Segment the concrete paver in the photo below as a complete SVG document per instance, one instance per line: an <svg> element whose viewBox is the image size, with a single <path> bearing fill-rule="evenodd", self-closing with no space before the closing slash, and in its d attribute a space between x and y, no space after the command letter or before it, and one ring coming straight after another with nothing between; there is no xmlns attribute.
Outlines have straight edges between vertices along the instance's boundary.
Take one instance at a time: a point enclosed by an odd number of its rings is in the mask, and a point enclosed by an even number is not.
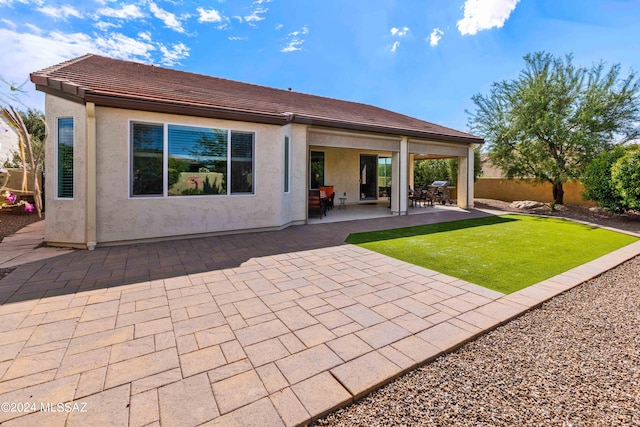
<svg viewBox="0 0 640 427"><path fill-rule="evenodd" d="M488 215L480 211L454 212L296 227L278 231L103 248L89 251L34 249L42 240L42 221L0 243L0 268L11 264L17 268L0 282L0 402L37 402L38 411L0 413L0 420L10 425L270 425L299 426L355 399L412 368L429 361L558 294L640 253L640 242L510 295L506 295L343 243L348 233ZM86 403L86 412L45 413L38 405L45 403Z"/></svg>

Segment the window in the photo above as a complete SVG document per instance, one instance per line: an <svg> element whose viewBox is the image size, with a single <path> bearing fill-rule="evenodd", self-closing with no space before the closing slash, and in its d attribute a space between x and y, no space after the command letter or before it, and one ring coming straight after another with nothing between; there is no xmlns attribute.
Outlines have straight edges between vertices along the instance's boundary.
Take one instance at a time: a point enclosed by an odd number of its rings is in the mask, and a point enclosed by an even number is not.
<svg viewBox="0 0 640 427"><path fill-rule="evenodd" d="M324 157L325 153L321 152L311 151L310 162L310 170L311 174L310 179L310 189L319 189L319 186L324 186Z"/></svg>
<svg viewBox="0 0 640 427"><path fill-rule="evenodd" d="M284 142L284 192L287 193L289 192L290 178L289 179L290 173L290 162L289 157L290 159L289 137L285 135Z"/></svg>
<svg viewBox="0 0 640 427"><path fill-rule="evenodd" d="M132 123L131 128L132 139L131 184L130 192L131 196L142 196L163 195L163 162L164 126L156 124Z"/></svg>
<svg viewBox="0 0 640 427"><path fill-rule="evenodd" d="M74 118L59 118L57 129L57 144L56 151L57 159L56 163L57 167L57 198L71 199L74 195L74 185L73 181L74 175Z"/></svg>
<svg viewBox="0 0 640 427"><path fill-rule="evenodd" d="M253 133L231 131L231 194L253 193L253 141L254 137Z"/></svg>
<svg viewBox="0 0 640 427"><path fill-rule="evenodd" d="M131 123L131 186L130 193L132 197L155 196L179 196L233 194L253 194L254 182L254 133L191 126L136 123Z"/></svg>
<svg viewBox="0 0 640 427"><path fill-rule="evenodd" d="M227 171L228 131L219 129L199 128L177 125L168 125L168 196L227 194Z"/></svg>

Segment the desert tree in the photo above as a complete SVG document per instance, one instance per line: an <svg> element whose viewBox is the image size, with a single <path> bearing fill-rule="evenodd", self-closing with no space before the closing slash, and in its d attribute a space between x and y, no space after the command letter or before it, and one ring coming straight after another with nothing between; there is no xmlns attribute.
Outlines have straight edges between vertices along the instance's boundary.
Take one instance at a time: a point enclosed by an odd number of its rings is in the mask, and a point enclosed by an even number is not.
<svg viewBox="0 0 640 427"><path fill-rule="evenodd" d="M580 177L588 163L602 151L636 138L639 134L640 112L638 95L639 83L634 72L622 77L620 64L616 64L607 69L604 62L596 63L589 68L573 66L573 56L556 57L546 52L538 52L524 56L525 66L517 78L493 83L488 95L476 94L471 98L477 108L469 114L469 124L471 131L485 138L489 160L504 171L507 178L518 178L552 183L554 204L563 204L563 183Z"/></svg>
<svg viewBox="0 0 640 427"><path fill-rule="evenodd" d="M33 174L33 193L36 210L39 216L42 217L42 195L38 178L41 162L48 133L44 116L34 113L30 114L28 108L26 114L17 109L16 104L22 104L19 97L22 92L21 86L17 86L0 77L0 115L6 124L14 130L18 137L18 156L23 170L22 191L27 192L27 173L30 169ZM35 121L41 121L37 126Z"/></svg>

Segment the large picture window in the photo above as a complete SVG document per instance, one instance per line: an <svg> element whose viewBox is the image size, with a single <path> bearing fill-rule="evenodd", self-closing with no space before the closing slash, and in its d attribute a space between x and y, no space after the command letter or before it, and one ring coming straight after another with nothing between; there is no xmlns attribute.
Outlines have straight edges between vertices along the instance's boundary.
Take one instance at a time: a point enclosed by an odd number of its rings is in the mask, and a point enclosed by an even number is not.
<svg viewBox="0 0 640 427"><path fill-rule="evenodd" d="M254 133L191 126L136 123L131 124L131 154L132 158L131 183L131 196L182 196L230 194L252 194L254 185Z"/></svg>
<svg viewBox="0 0 640 427"><path fill-rule="evenodd" d="M131 196L154 196L163 195L163 163L164 126L156 124L132 123L131 130L132 137L131 184Z"/></svg>
<svg viewBox="0 0 640 427"><path fill-rule="evenodd" d="M56 161L57 171L57 198L69 199L73 198L74 194L74 122L73 118L59 118L57 124L57 142L56 153L57 157Z"/></svg>

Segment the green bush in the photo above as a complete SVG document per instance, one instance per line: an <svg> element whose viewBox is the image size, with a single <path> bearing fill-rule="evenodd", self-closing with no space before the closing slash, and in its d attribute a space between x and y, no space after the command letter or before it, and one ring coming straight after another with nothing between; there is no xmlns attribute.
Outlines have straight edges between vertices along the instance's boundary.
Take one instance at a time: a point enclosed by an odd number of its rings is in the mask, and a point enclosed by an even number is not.
<svg viewBox="0 0 640 427"><path fill-rule="evenodd" d="M616 146L611 150L605 151L600 154L587 165L585 172L580 179L585 188L582 197L587 200L592 200L596 202L601 206L607 208L613 212L620 213L624 211L622 200L613 183L611 173L612 166L627 153L623 146Z"/></svg>
<svg viewBox="0 0 640 427"><path fill-rule="evenodd" d="M626 153L623 157L619 158L611 168L611 179L616 191L622 200L622 205L625 210L640 210L640 148Z"/></svg>

